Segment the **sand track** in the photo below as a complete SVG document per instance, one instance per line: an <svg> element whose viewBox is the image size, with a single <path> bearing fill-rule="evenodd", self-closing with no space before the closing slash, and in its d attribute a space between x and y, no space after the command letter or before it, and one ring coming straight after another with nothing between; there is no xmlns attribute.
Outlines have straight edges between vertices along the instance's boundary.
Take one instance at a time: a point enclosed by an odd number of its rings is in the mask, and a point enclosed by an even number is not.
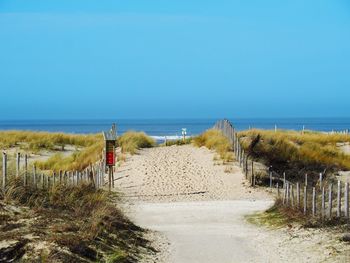
<svg viewBox="0 0 350 263"><path fill-rule="evenodd" d="M221 263L244 262L346 262L350 257L343 244L337 241L332 234L316 230L306 230L295 228L269 229L250 224L245 219L245 215L265 210L271 206L273 202L272 198L266 191L254 189L247 187L244 177L237 165L215 165L214 153L205 148L196 148L188 146L182 146L162 147L142 150L138 155L128 157L126 162L118 169L116 181L116 188L123 193L128 215L139 225L154 231L152 237L156 245L162 252L154 256L146 257L144 262L171 263ZM224 172L229 169L230 173Z"/></svg>

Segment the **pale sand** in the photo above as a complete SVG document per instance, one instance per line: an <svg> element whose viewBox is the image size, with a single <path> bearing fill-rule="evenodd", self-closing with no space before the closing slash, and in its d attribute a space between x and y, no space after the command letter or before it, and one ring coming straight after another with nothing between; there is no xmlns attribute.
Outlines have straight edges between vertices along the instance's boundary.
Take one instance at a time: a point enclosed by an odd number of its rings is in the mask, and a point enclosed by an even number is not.
<svg viewBox="0 0 350 263"><path fill-rule="evenodd" d="M139 155L135 155L127 158L127 162L120 167L116 174L116 186L129 200L136 201L159 202L219 200L246 199L251 200L260 199L267 200L271 198L267 192L263 191L255 191L243 186L246 182L240 168L234 165L214 165L214 153L205 148L196 148L189 145L180 146L161 147L141 150ZM225 173L225 169L230 171Z"/></svg>
<svg viewBox="0 0 350 263"><path fill-rule="evenodd" d="M350 256L345 245L337 241L335 236L331 233L318 230L306 230L295 228L269 229L250 224L244 219L245 215L266 210L273 204L273 198L266 191L249 188L245 182L244 176L236 164L232 164L230 169L222 165L215 165L213 159L215 154L204 148L195 148L191 146L171 146L142 150L139 155L128 157L126 162L118 169L115 187L123 193L126 203L126 210L130 217L138 224L153 231L150 236L161 253L144 257L144 262L199 263L266 262L345 262ZM233 172L225 174L225 169Z"/></svg>

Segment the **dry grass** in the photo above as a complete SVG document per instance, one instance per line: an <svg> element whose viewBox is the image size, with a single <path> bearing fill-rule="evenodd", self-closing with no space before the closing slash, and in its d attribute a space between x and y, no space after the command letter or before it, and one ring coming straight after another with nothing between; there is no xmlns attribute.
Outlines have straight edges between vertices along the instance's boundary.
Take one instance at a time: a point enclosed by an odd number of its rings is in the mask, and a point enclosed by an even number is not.
<svg viewBox="0 0 350 263"><path fill-rule="evenodd" d="M322 172L330 170L350 170L350 157L342 152L337 148L336 144L340 142L350 142L350 136L339 134L331 135L313 132L307 132L303 134L293 131L278 131L278 132L262 130L252 130L239 133L244 148L250 155L263 161L268 165L272 165L274 169L281 172L291 170L297 177L299 173L304 175L307 172Z"/></svg>
<svg viewBox="0 0 350 263"><path fill-rule="evenodd" d="M192 142L192 137L188 137L190 138L186 138L185 140L181 139L175 140L168 140L166 145L165 144L164 142L163 146L168 146L179 145L179 146L182 145L191 144Z"/></svg>
<svg viewBox="0 0 350 263"><path fill-rule="evenodd" d="M105 262L117 258L121 261L109 261L113 262L136 262L140 249L150 249L148 242L142 237L143 231L127 219L115 205L118 200L116 196L102 190L96 190L92 185L86 184L75 186L58 185L49 191L32 187L24 187L21 178L12 178L9 183L9 187L0 203L5 204L16 205L18 212L21 206L29 207L29 209L24 209L25 213L17 212L5 220L0 222L0 228L4 231L0 236L0 242L11 238L23 240L25 235L32 234L38 238L26 240L22 247L20 255L15 254L16 257L28 256L34 262L39 262L42 255L45 251L38 255L32 254L32 248L37 243L45 242L59 246L59 250L54 246L50 245L44 249L50 251L45 257L48 262L83 262L92 261ZM36 220L23 221L28 223L19 225L14 222L25 220L25 218ZM15 237L11 237L14 230ZM14 227L9 228L10 224Z"/></svg>
<svg viewBox="0 0 350 263"><path fill-rule="evenodd" d="M206 146L209 149L214 150L219 154L221 159L226 162L232 161L234 159L233 156L231 143L229 141L223 134L220 130L211 129L207 131L198 136L193 138L193 144L198 147Z"/></svg>
<svg viewBox="0 0 350 263"><path fill-rule="evenodd" d="M156 143L154 139L148 136L143 132L128 131L118 138L118 143L121 148L123 153L129 152L127 153L135 154L139 149L144 148L148 148L152 147L156 145Z"/></svg>
<svg viewBox="0 0 350 263"><path fill-rule="evenodd" d="M82 170L102 158L101 157L102 151L104 147L104 142L101 140L90 146L83 149L82 151L76 152L69 156L64 156L60 153L55 154L45 161L38 161L34 163L39 169L44 170L50 170L54 171L65 170L67 171Z"/></svg>
<svg viewBox="0 0 350 263"><path fill-rule="evenodd" d="M29 150L34 152L38 152L43 149L48 150L57 150L59 147L62 151L66 145L72 145L82 147L86 147L90 146L94 144L98 141L102 140L102 135L95 134L93 135L82 135L59 133L40 132L26 131L0 131L0 148L6 149L14 147L19 147L25 150Z"/></svg>

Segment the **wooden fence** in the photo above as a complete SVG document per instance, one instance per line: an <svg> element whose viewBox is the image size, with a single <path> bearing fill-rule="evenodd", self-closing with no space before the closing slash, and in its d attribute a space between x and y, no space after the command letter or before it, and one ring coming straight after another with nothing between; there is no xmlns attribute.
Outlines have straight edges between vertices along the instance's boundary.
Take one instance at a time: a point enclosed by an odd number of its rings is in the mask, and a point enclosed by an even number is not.
<svg viewBox="0 0 350 263"><path fill-rule="evenodd" d="M9 158L7 153L3 151L2 156L2 175L1 182L2 190L5 192L8 186L9 181L12 177L23 178L23 182L24 186L28 186L39 187L43 189L49 189L56 185L61 184L68 185L72 186L77 185L84 183L89 183L93 184L96 188L100 188L104 186L105 182L104 181L105 170L104 161L98 162L81 171L65 171L53 172L50 174L40 171L33 164L29 168L28 161L28 155L26 154L22 156L21 153L17 153L15 159L15 171L9 173L8 164Z"/></svg>
<svg viewBox="0 0 350 263"><path fill-rule="evenodd" d="M236 160L244 173L251 186L255 187L258 179L272 190L276 192L278 198L284 206L300 210L306 215L323 219L344 218L349 220L349 182L344 183L339 180L335 182L323 180L324 175L321 173L316 180L308 180L308 176L306 173L304 182L291 183L286 177L286 173L280 174L272 170L272 167L266 167L255 161L244 151L239 137L233 125L227 120L221 120L215 124L214 129L221 130L226 137L232 142Z"/></svg>

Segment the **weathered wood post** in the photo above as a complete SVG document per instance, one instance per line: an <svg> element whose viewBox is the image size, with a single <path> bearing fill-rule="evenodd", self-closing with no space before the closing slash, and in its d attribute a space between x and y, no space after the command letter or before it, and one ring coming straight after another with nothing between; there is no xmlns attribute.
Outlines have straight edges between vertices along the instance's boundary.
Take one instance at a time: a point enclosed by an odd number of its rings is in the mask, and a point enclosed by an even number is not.
<svg viewBox="0 0 350 263"><path fill-rule="evenodd" d="M269 172L270 182L270 188L272 188L272 171Z"/></svg>
<svg viewBox="0 0 350 263"><path fill-rule="evenodd" d="M252 186L254 187L255 186L255 182L254 169L254 162L252 159L251 164L251 168L252 182Z"/></svg>
<svg viewBox="0 0 350 263"><path fill-rule="evenodd" d="M37 187L37 180L36 171L36 167L37 166L33 165L33 183L34 187Z"/></svg>
<svg viewBox="0 0 350 263"><path fill-rule="evenodd" d="M28 169L28 156L29 155L25 154L24 158L25 172L24 170L23 181L25 187L27 185Z"/></svg>
<svg viewBox="0 0 350 263"><path fill-rule="evenodd" d="M308 174L305 174L305 186L308 186Z"/></svg>
<svg viewBox="0 0 350 263"><path fill-rule="evenodd" d="M56 172L53 172L52 176L53 178L52 177L53 181L53 186L55 186L56 182Z"/></svg>
<svg viewBox="0 0 350 263"><path fill-rule="evenodd" d="M306 215L307 211L307 187L305 184L304 189L304 215Z"/></svg>
<svg viewBox="0 0 350 263"><path fill-rule="evenodd" d="M326 215L325 197L325 188L323 185L322 190L321 203L322 209L321 207L322 211L321 210L322 219L324 219Z"/></svg>
<svg viewBox="0 0 350 263"><path fill-rule="evenodd" d="M20 175L20 156L21 156L19 152L18 152L16 156L16 176L19 177Z"/></svg>
<svg viewBox="0 0 350 263"><path fill-rule="evenodd" d="M320 190L322 190L322 185L323 175L324 174L320 173L319 178L319 182Z"/></svg>
<svg viewBox="0 0 350 263"><path fill-rule="evenodd" d="M42 189L46 188L45 187L45 178L43 172L41 175L41 179Z"/></svg>
<svg viewBox="0 0 350 263"><path fill-rule="evenodd" d="M332 217L332 187L333 189L332 184L330 184L329 187L329 192L328 207L328 215L331 220Z"/></svg>
<svg viewBox="0 0 350 263"><path fill-rule="evenodd" d="M62 184L62 170L59 170L59 183Z"/></svg>
<svg viewBox="0 0 350 263"><path fill-rule="evenodd" d="M342 181L338 180L337 196L337 217L340 218L341 216L341 182Z"/></svg>
<svg viewBox="0 0 350 263"><path fill-rule="evenodd" d="M7 155L4 151L2 158L3 156L2 163L3 161L2 170L2 187L4 192L5 192L7 183Z"/></svg>
<svg viewBox="0 0 350 263"><path fill-rule="evenodd" d="M316 190L314 186L312 189L312 214L315 218L316 214Z"/></svg>
<svg viewBox="0 0 350 263"><path fill-rule="evenodd" d="M349 183L347 182L345 183L344 194L344 202L345 218L348 219L349 219Z"/></svg>
<svg viewBox="0 0 350 263"><path fill-rule="evenodd" d="M286 204L288 207L289 203L290 195L289 189L290 191L289 186L289 182L287 182L286 187Z"/></svg>
<svg viewBox="0 0 350 263"><path fill-rule="evenodd" d="M293 208L295 204L293 203L295 203L294 200L294 194L293 185L290 185L291 199L291 205Z"/></svg>
<svg viewBox="0 0 350 263"><path fill-rule="evenodd" d="M286 174L284 171L283 176L283 188L287 187L286 186Z"/></svg>
<svg viewBox="0 0 350 263"><path fill-rule="evenodd" d="M300 208L300 186L298 182L296 184L297 198L297 207Z"/></svg>

